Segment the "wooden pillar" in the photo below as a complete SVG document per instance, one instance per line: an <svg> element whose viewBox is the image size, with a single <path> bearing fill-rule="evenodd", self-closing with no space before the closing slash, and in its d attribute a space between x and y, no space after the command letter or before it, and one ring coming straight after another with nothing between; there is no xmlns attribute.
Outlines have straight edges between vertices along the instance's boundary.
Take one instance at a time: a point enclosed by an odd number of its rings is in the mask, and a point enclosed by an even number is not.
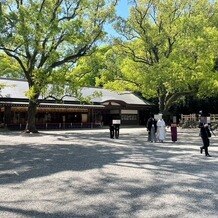
<svg viewBox="0 0 218 218"><path fill-rule="evenodd" d="M11 124L11 106L5 106L4 111L4 122L6 125Z"/></svg>

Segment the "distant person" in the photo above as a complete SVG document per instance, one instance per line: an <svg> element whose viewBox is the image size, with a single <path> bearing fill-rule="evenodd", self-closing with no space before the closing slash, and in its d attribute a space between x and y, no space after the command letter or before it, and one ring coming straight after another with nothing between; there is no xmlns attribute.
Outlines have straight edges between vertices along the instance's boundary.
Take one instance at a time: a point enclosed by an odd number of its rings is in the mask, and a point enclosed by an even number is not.
<svg viewBox="0 0 218 218"><path fill-rule="evenodd" d="M112 123L110 126L110 138L114 138L114 125Z"/></svg>
<svg viewBox="0 0 218 218"><path fill-rule="evenodd" d="M147 122L147 123L146 127L147 125L148 137L148 141L152 142L156 142L157 138L156 140L157 125L157 121L154 119L154 115L152 114L151 114Z"/></svg>
<svg viewBox="0 0 218 218"><path fill-rule="evenodd" d="M164 118L160 118L157 122L157 138L159 142L163 142L165 140L166 136L166 125L164 120L162 119Z"/></svg>
<svg viewBox="0 0 218 218"><path fill-rule="evenodd" d="M119 134L120 124L114 124L114 130L115 138L118 139L119 138Z"/></svg>
<svg viewBox="0 0 218 218"><path fill-rule="evenodd" d="M206 158L207 157L211 157L211 156L208 151L208 148L210 144L210 140L209 138L211 137L211 133L209 127L210 124L207 123L207 118L203 116L201 116L200 119L199 126L200 130L200 134L203 144L204 145L200 147L200 153L202 154L204 149L205 153Z"/></svg>
<svg viewBox="0 0 218 218"><path fill-rule="evenodd" d="M178 141L177 140L177 124L175 122L171 122L170 131L171 129L171 140L174 142Z"/></svg>
<svg viewBox="0 0 218 218"><path fill-rule="evenodd" d="M121 121L120 119L112 119L110 123L110 127L109 125L110 131L110 138L113 138L114 140L114 136L117 140L119 138L119 134Z"/></svg>
<svg viewBox="0 0 218 218"><path fill-rule="evenodd" d="M114 135L117 140L119 137L119 133L121 121L120 119L115 119L111 121L113 122L112 123L114 127Z"/></svg>

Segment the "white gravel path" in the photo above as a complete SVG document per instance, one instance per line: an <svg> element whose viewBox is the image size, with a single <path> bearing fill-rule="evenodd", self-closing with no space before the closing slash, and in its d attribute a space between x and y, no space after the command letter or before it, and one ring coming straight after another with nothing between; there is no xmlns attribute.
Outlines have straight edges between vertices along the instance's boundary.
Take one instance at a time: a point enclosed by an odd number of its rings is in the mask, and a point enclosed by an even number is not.
<svg viewBox="0 0 218 218"><path fill-rule="evenodd" d="M213 218L218 217L217 193L218 189L218 136L211 138L211 144L209 151L212 157L206 157L198 151L202 141L198 135L198 129L178 129L178 142L174 143L170 141L170 134L168 129L166 143L153 143L147 142L147 133L145 128L120 128L120 139L110 139L108 129L94 130L50 131L43 131L38 134L26 135L16 132L0 132L0 218L14 218L33 217L42 218L51 217L58 218L83 217L104 218L111 217L134 218L159 218L168 217Z"/></svg>

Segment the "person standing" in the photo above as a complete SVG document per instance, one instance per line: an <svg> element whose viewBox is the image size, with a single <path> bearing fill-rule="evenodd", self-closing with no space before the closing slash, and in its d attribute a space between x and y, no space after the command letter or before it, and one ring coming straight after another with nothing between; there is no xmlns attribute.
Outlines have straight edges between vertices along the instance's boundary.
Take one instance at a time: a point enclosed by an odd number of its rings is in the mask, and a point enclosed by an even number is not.
<svg viewBox="0 0 218 218"><path fill-rule="evenodd" d="M210 140L209 138L211 137L211 133L209 128L209 124L206 121L206 117L201 117L199 125L200 130L200 134L203 144L204 145L200 147L200 153L202 154L204 149L205 153L206 158L207 157L211 157L211 156L208 151L208 148L210 144Z"/></svg>
<svg viewBox="0 0 218 218"><path fill-rule="evenodd" d="M114 124L114 130L115 138L118 139L119 138L119 134L120 124Z"/></svg>
<svg viewBox="0 0 218 218"><path fill-rule="evenodd" d="M155 115L151 114L147 122L147 123L146 127L147 125L148 137L148 141L153 142L153 141L156 142L156 137L157 127L157 123L155 119L154 120L154 116Z"/></svg>
<svg viewBox="0 0 218 218"><path fill-rule="evenodd" d="M165 140L166 134L166 126L165 122L162 117L157 121L157 137L159 141L159 142L163 142Z"/></svg>
<svg viewBox="0 0 218 218"><path fill-rule="evenodd" d="M114 125L112 123L109 128L110 130L110 138L112 138L113 140L114 136Z"/></svg>
<svg viewBox="0 0 218 218"><path fill-rule="evenodd" d="M172 142L176 142L177 140L177 127L176 118L174 115L173 120L171 120L171 124L170 128L171 132L171 136Z"/></svg>
<svg viewBox="0 0 218 218"><path fill-rule="evenodd" d="M110 138L113 139L114 138L114 134L115 132L113 123L113 119L111 116L109 122Z"/></svg>

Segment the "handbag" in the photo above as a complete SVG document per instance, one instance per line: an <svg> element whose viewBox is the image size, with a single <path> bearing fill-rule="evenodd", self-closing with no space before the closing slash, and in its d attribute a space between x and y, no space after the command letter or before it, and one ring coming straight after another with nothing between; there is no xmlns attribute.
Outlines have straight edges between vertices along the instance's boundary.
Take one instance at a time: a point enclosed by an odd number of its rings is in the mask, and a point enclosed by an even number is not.
<svg viewBox="0 0 218 218"><path fill-rule="evenodd" d="M208 137L211 137L211 133L209 129L207 127L206 132Z"/></svg>

